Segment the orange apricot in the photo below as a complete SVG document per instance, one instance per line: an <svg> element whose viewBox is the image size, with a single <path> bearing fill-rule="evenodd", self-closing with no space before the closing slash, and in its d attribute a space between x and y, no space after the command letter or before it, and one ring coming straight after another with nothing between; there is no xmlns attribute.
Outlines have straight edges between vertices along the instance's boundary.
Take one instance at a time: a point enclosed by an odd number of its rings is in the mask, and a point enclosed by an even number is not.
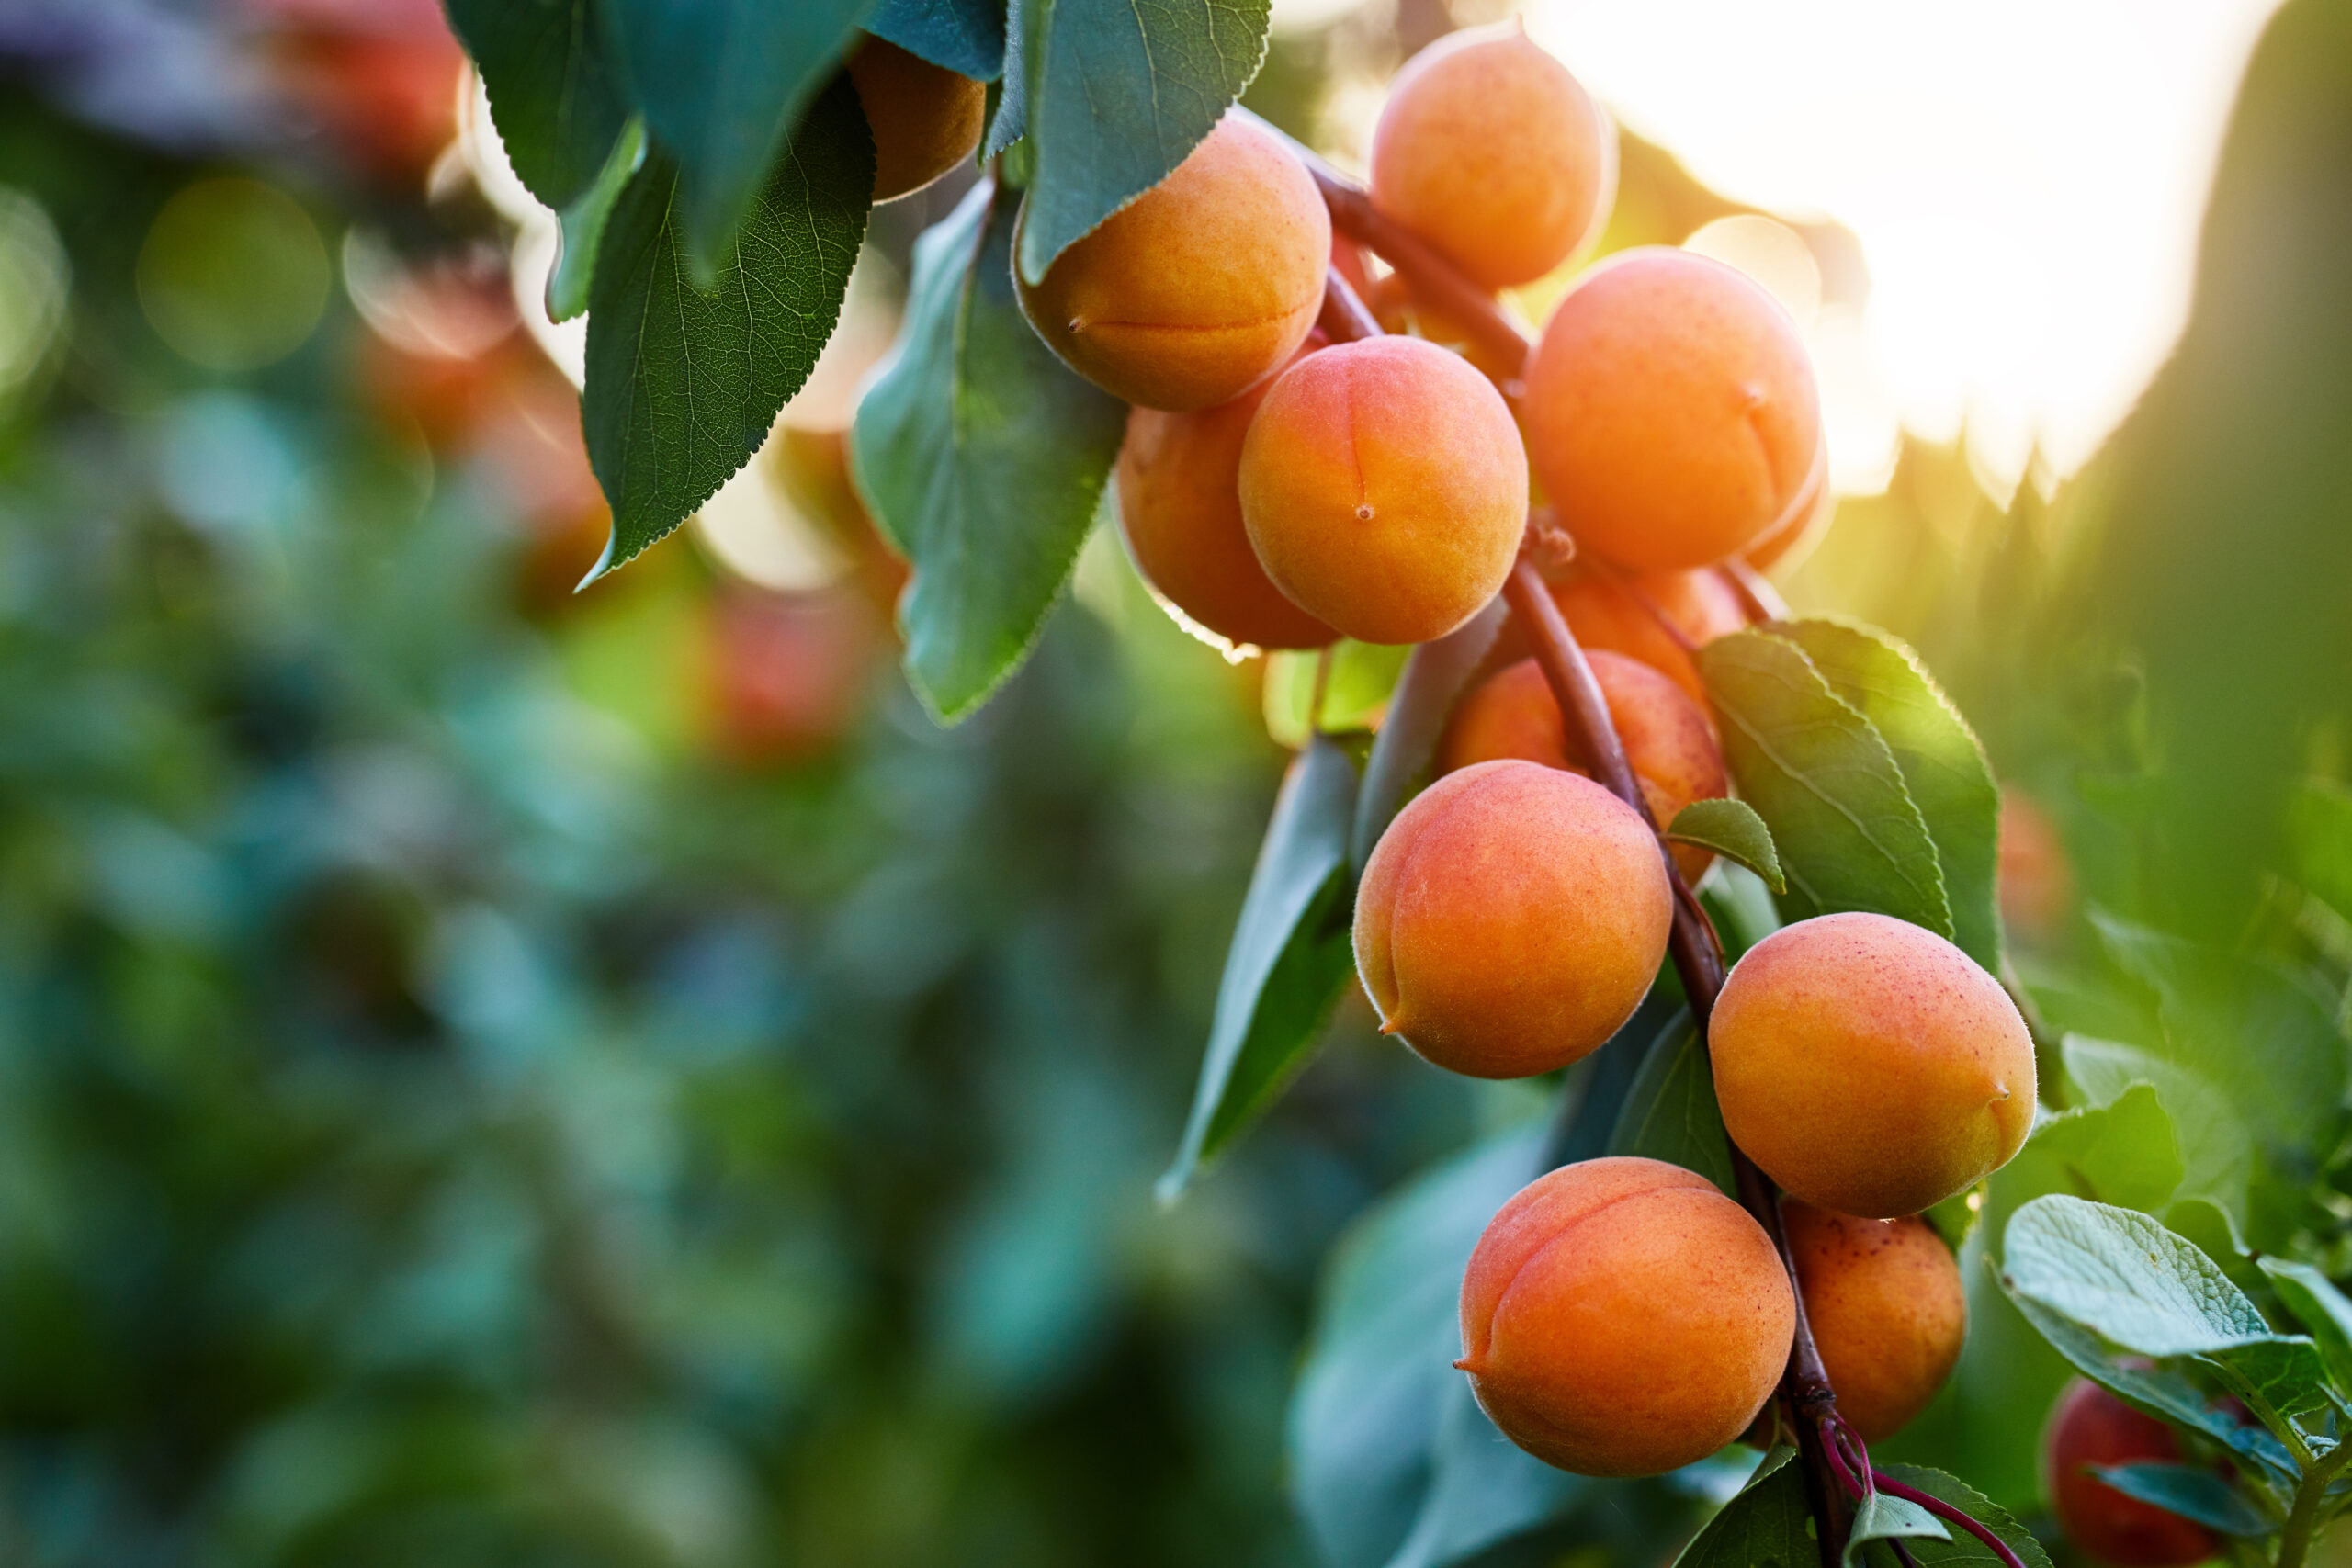
<svg viewBox="0 0 2352 1568"><path fill-rule="evenodd" d="M984 128L986 85L933 63L886 39L869 35L850 54L844 67L859 97L875 145L876 169L872 199L877 203L896 199L928 186L975 152Z"/></svg>
<svg viewBox="0 0 2352 1568"><path fill-rule="evenodd" d="M1592 270L1559 301L1528 365L1522 410L1531 457L1560 519L1581 546L1636 572L1687 569L1718 562L1748 547L1782 518L1807 486L1822 442L1817 385L1796 325L1768 292L1730 266L1678 248L1643 247L1620 254Z"/></svg>
<svg viewBox="0 0 2352 1568"><path fill-rule="evenodd" d="M1789 1198L1782 1203L1782 1219L1809 1323L1842 1415L1869 1443L1891 1438L1922 1410L1951 1373L1962 1348L1966 1326L1965 1293L1954 1256L1931 1226L1915 1216L1890 1221L1853 1218Z"/></svg>
<svg viewBox="0 0 2352 1568"><path fill-rule="evenodd" d="M1673 902L1656 838L1636 812L1589 779L1521 761L1474 764L1438 780L1397 814L1369 858L1359 892L1352 935L1361 981L1383 1021L1382 1026L1435 1065L1475 1077L1501 1078L1536 1075L1576 1061L1605 1042L1640 1003L1664 956Z"/></svg>
<svg viewBox="0 0 2352 1568"><path fill-rule="evenodd" d="M2012 1157L2028 1135L2036 1107L2033 1044L2018 1010L1999 983L1952 943L1926 929L1876 913L1847 912L1804 919L1770 935L1743 956L1725 981L1708 1028L1716 1093L1728 1134L1785 1190L1808 1202L1846 1214L1883 1219L1913 1214L1968 1187Z"/></svg>
<svg viewBox="0 0 2352 1568"><path fill-rule="evenodd" d="M1334 346L1299 360L1276 379L1250 424L1238 469L1241 507L1250 540L1268 575L1291 601L1349 637L1373 643L1420 643L1443 635L1475 615L1500 587L1514 561L1526 520L1528 476L1523 446L1507 404L1487 380L1462 358L1419 339L1384 336Z"/></svg>
<svg viewBox="0 0 2352 1568"><path fill-rule="evenodd" d="M1373 284L1365 301L1387 333L1424 338L1462 355L1498 386L1518 380L1524 367L1524 354L1504 355L1475 335L1453 312L1419 302L1401 273L1390 272ZM1499 309L1515 321L1521 320L1515 308L1498 300Z"/></svg>
<svg viewBox="0 0 2352 1568"><path fill-rule="evenodd" d="M1792 571L1804 561L1826 534L1837 511L1838 496L1829 480L1826 435L1816 456L1813 475L1781 518L1742 553L1748 565L1759 573L1783 568Z"/></svg>
<svg viewBox="0 0 2352 1568"><path fill-rule="evenodd" d="M2180 1462L2184 1455L2173 1429L2096 1384L2079 1377L2072 1380L2055 1402L2042 1437L2043 1489L2063 1530L2087 1556L2123 1568L2187 1568L2221 1553L2221 1540L2206 1527L2120 1492L2089 1472L2092 1466Z"/></svg>
<svg viewBox="0 0 2352 1568"><path fill-rule="evenodd" d="M1455 32L1421 51L1397 73L1373 136L1369 186L1374 209L1411 230L1483 287L1496 288L1533 281L1561 265L1597 237L1613 199L1617 167L1616 139L1609 119L1568 71L1514 23Z"/></svg>
<svg viewBox="0 0 2352 1568"><path fill-rule="evenodd" d="M1706 713L1666 675L1622 654L1592 650L1587 657L1653 818L1661 829L1692 800L1727 795L1728 781L1716 732ZM1440 748L1439 770L1446 773L1482 761L1516 758L1590 776L1587 759L1568 749L1561 710L1537 661L1528 658L1496 672L1464 699L1453 715ZM1713 862L1711 852L1679 843L1672 852L1687 881L1695 884Z"/></svg>
<svg viewBox="0 0 2352 1568"><path fill-rule="evenodd" d="M1329 216L1311 176L1288 148L1247 120L1228 115L1170 175L1064 251L1035 285L1017 277L1023 310L1040 336L1072 368L1127 402L1183 412L1227 402L1279 368L1302 344L1320 308L1332 243Z"/></svg>
<svg viewBox="0 0 2352 1568"><path fill-rule="evenodd" d="M1708 568L1696 570L1621 576L1580 569L1552 587L1553 597L1586 650L1604 649L1626 655L1662 671L1702 705L1707 701L1704 685L1690 650L1748 625L1746 604L1721 569Z"/></svg>
<svg viewBox="0 0 2352 1568"><path fill-rule="evenodd" d="M2064 838L2052 818L2034 799L2011 786L2002 790L1997 825L1996 893L2002 919L2010 930L2030 940L2048 942L2062 935L2075 899L2072 866Z"/></svg>
<svg viewBox="0 0 2352 1568"><path fill-rule="evenodd" d="M1216 408L1184 413L1134 408L1115 469L1121 526L1132 558L1147 583L1187 619L1230 644L1279 649L1320 648L1339 634L1286 598L1269 578L1253 550L1244 524L1238 481L1241 452L1252 419L1272 383L1268 381ZM1320 334L1312 334L1301 355L1321 345Z"/></svg>
<svg viewBox="0 0 2352 1568"><path fill-rule="evenodd" d="M1796 1311L1787 1275L1761 1225L1698 1174L1645 1157L1607 1157L1552 1170L1515 1195L1486 1226L1465 1270L1460 1305L1464 1368L1483 1409L1513 1442L1554 1466L1591 1476L1657 1474L1702 1459L1740 1436L1770 1395L1791 1352Z"/></svg>

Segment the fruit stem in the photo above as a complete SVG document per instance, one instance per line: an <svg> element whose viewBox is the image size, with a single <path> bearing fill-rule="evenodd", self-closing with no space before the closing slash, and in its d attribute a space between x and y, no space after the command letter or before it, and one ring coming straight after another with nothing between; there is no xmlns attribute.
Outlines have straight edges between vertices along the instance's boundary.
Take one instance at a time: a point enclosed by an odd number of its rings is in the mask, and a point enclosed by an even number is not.
<svg viewBox="0 0 2352 1568"><path fill-rule="evenodd" d="M2275 1568L2301 1568L2313 1536L2318 1512L2329 1486L2347 1461L2352 1461L2352 1440L2340 1441L2337 1446L2304 1471L2280 1537Z"/></svg>
<svg viewBox="0 0 2352 1568"><path fill-rule="evenodd" d="M1516 364L1522 363L1532 346L1529 337L1487 292L1478 288L1426 242L1377 211L1364 187L1342 175L1309 147L1250 111L1238 107L1234 110L1283 141L1302 162L1317 183L1335 229L1374 252L1402 275L1422 304L1454 317L1479 344Z"/></svg>
<svg viewBox="0 0 2352 1568"><path fill-rule="evenodd" d="M1523 554L1505 581L1503 592L1553 693L1572 744L1593 763L1596 778L1657 830L1588 660L1535 567ZM1821 1422L1835 1416L1835 1396L1813 1336L1776 1199L1761 1171L1733 1143L1730 1147L1738 1201L1766 1231L1788 1272L1796 1312L1792 1353L1780 1387L1794 1428L1826 1568L1838 1568L1851 1515L1845 1497L1826 1483L1830 1463L1821 1435ZM1724 979L1725 968L1711 925L1660 837L1658 846L1675 897L1668 949L1702 1038Z"/></svg>
<svg viewBox="0 0 2352 1568"><path fill-rule="evenodd" d="M1317 324L1334 344L1351 342L1382 334L1384 330L1344 276L1335 266L1327 269L1326 291Z"/></svg>

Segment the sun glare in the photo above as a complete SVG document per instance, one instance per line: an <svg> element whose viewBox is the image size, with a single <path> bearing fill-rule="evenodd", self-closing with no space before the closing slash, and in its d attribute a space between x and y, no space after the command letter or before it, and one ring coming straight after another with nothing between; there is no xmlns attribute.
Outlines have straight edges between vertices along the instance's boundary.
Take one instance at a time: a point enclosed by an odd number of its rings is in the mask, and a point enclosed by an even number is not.
<svg viewBox="0 0 2352 1568"><path fill-rule="evenodd" d="M1988 481L2013 486L2035 451L2057 476L2076 469L2124 417L2176 341L2188 308L2199 225L2236 82L2274 0L1983 0L1970 6L1883 0L1533 0L1528 25L1633 130L1665 146L1716 190L1797 222L1834 220L1858 236L1871 280L1859 317L1826 307L1812 321L1839 488L1853 492L1883 486L1897 424L1934 439L1965 435ZM1725 235L1713 224L1694 244L1788 288L1786 246L1761 228Z"/></svg>

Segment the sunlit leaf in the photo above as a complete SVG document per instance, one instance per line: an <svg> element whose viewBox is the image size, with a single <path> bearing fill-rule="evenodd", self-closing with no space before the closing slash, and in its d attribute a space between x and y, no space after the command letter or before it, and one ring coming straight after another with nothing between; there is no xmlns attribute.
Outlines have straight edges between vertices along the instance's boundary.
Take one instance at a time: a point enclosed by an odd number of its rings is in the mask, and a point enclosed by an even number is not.
<svg viewBox="0 0 2352 1568"><path fill-rule="evenodd" d="M1158 1185L1161 1201L1172 1201L1204 1164L1215 1158L1310 1059L1334 1001L1351 973L1351 878L1346 846L1356 791L1356 770L1337 744L1317 735L1294 761L1276 801L1227 955L1192 1112L1175 1161Z"/></svg>
<svg viewBox="0 0 2352 1568"><path fill-rule="evenodd" d="M2308 1331L2318 1347L2338 1392L2352 1393L2352 1302L2319 1270L2306 1264L2275 1257L2263 1257L2258 1265L2269 1278L2283 1304Z"/></svg>
<svg viewBox="0 0 2352 1568"><path fill-rule="evenodd" d="M1013 219L1011 200L985 182L918 243L909 304L897 344L871 383L857 412L851 447L859 485L878 524L913 564L913 581L900 606L910 677L931 710L950 722L975 709L1027 657L1092 525L1125 425L1125 406L1069 371L1037 338L1019 311L1009 269Z"/></svg>
<svg viewBox="0 0 2352 1568"><path fill-rule="evenodd" d="M1696 799L1679 811L1664 831L1667 839L1709 850L1749 870L1776 893L1786 892L1786 886L1769 829L1754 809L1742 801L1727 798Z"/></svg>
<svg viewBox="0 0 2352 1568"><path fill-rule="evenodd" d="M592 286L582 421L592 464L613 510L613 535L599 572L626 562L676 527L748 461L766 439L782 404L803 385L834 327L864 231L874 171L872 146L854 93L842 80L820 98L750 213L713 287L701 289L689 279L679 227L675 166L652 155L628 182L605 228Z"/></svg>
<svg viewBox="0 0 2352 1568"><path fill-rule="evenodd" d="M2035 1129L2019 1158L2051 1160L2065 1174L2063 1185L2119 1206L2157 1213L2180 1187L2185 1169L2173 1122L2153 1085L2135 1081L2113 1095L2050 1117Z"/></svg>
<svg viewBox="0 0 2352 1568"><path fill-rule="evenodd" d="M2247 1189L2254 1165L2254 1144L2246 1126L2227 1095L2199 1072L2125 1044L2069 1034L2061 1045L2067 1075L2092 1106L2118 1105L2134 1085L2146 1085L2159 1102L2175 1133L2181 1174L2174 1197L2204 1199L2221 1210L2242 1235L2247 1221ZM2101 1190L2098 1195L2113 1202L2154 1212L2157 1205Z"/></svg>

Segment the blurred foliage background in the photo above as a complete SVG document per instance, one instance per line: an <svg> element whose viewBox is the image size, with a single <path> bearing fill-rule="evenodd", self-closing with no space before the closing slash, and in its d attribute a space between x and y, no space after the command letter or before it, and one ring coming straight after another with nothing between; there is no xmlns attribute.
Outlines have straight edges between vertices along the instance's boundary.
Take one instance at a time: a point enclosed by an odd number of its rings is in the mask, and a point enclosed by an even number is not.
<svg viewBox="0 0 2352 1568"><path fill-rule="evenodd" d="M576 598L605 527L562 372L515 310L516 226L457 152L462 62L429 0L19 1L0 22L0 1555L29 1564L1291 1563L1310 1556L1283 1494L1283 1416L1321 1256L1345 1222L1411 1170L1540 1107L1534 1089L1464 1085L1378 1042L1351 1004L1320 1063L1228 1166L1167 1213L1148 1191L1181 1127L1224 947L1283 757L1261 724L1258 665L1228 666L1176 630L1099 536L1036 660L977 719L936 731L891 671L894 574L840 483L837 411L797 405L759 470L797 564L745 578L741 546L702 528ZM2342 6L2295 0L2259 52L2222 173L2194 322L2178 360L2107 455L2055 494L1985 495L1962 450L1911 443L1885 495L1852 501L1784 589L1796 605L1870 618L1913 640L1979 728L2015 799L2006 903L2019 971L2059 1029L2111 1023L2118 981L2086 910L2281 952L2337 997L2352 937L2344 723L2352 666L2352 29ZM1963 1377L1909 1444L2030 1513L2032 1444L2058 1363L1983 1309ZM1476 6L1408 0L1278 39L1249 102L1299 132ZM1736 209L1630 137L1611 247L1681 239ZM884 339L911 238L956 190L878 216L861 288ZM1810 234L1830 287L1863 288L1834 233ZM2341 1198L2297 1218L2311 1247L2337 1246Z"/></svg>

